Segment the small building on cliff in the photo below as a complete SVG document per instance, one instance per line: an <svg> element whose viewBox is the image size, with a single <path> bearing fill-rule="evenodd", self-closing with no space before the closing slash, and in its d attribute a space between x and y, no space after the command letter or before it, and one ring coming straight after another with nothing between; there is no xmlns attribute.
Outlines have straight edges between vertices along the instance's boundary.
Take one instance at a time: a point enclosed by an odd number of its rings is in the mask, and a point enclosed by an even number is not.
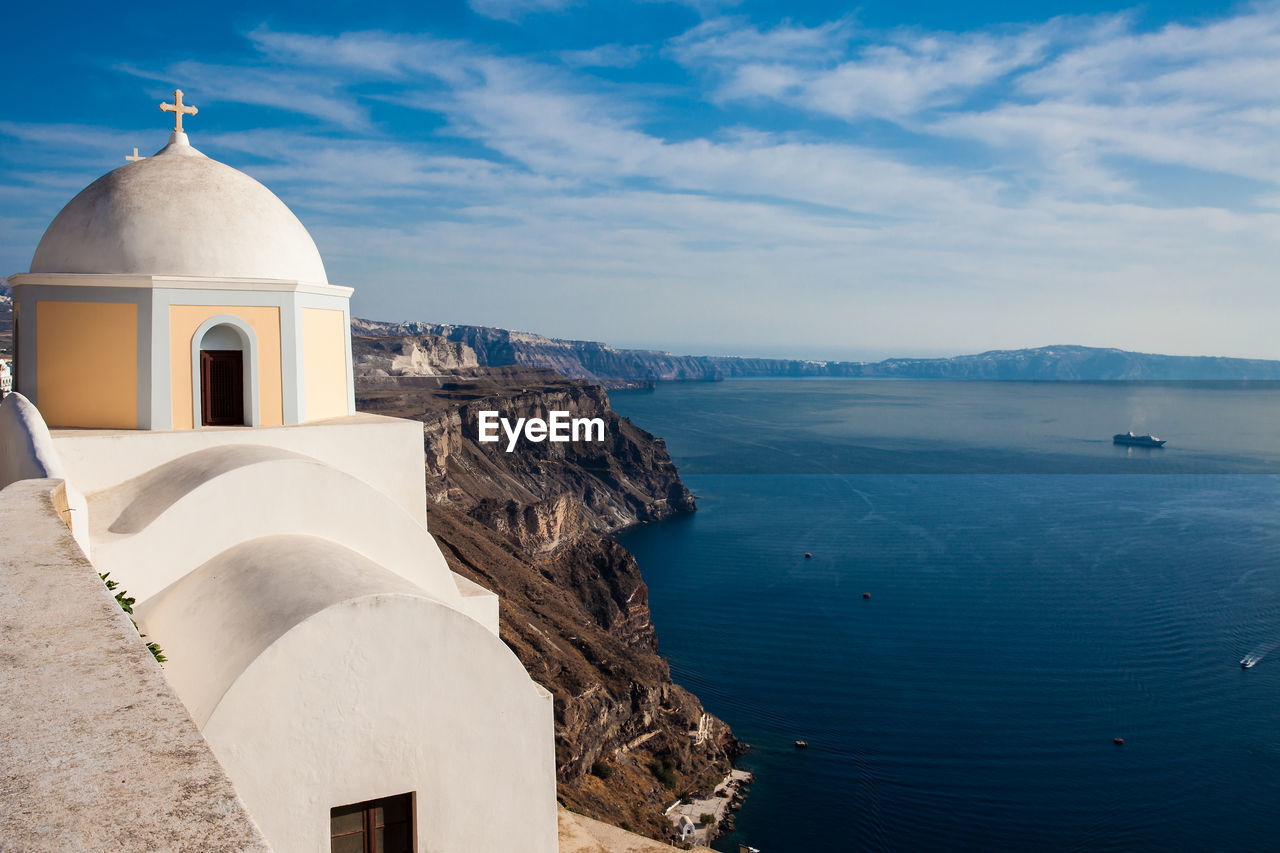
<svg viewBox="0 0 1280 853"><path fill-rule="evenodd" d="M142 696L123 700L54 657L32 656L22 699L58 695L70 713L4 731L9 758L0 758L0 793L14 806L0 828L16 849L84 849L96 846L95 826L75 826L77 809L50 809L49 796L86 782L65 769L85 763L85 749L100 749L98 775L114 784L111 762L137 762L145 746L59 736L93 705L119 709L102 717L110 728L125 714L145 720L171 690L182 704L154 717L158 726L199 730L186 750L210 749L230 786L268 845L276 851L554 851L558 843L551 699L498 637L498 598L450 570L427 528L420 423L354 413L348 288L331 285L312 237L288 208L260 182L193 149L180 121L193 112L175 91L176 126L166 147L105 174L69 202L45 232L27 273L12 276L17 382L0 415L0 513L41 532L44 515L66 524L87 561L35 533L4 537L0 568L10 602L35 601L48 584L106 572L133 599L137 628L168 657ZM114 637L102 611L81 607L51 618L34 610L22 618L35 636ZM171 791L110 790L121 809L189 817L198 805L179 777ZM148 844L193 849L190 836L165 836L161 826ZM30 717L11 695L0 711ZM10 750L35 738L49 748ZM241 807L224 802L213 809L224 816Z"/></svg>

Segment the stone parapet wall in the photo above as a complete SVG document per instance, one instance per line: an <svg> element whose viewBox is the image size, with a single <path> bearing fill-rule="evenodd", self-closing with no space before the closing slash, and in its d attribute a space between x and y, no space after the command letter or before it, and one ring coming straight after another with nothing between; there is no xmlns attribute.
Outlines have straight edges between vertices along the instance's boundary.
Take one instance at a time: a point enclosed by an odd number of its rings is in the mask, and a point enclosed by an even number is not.
<svg viewBox="0 0 1280 853"><path fill-rule="evenodd" d="M58 511L59 479L24 479L0 490L0 585L8 597L0 613L0 683L0 848L26 851L119 850L269 851L223 770L129 620L77 546Z"/></svg>

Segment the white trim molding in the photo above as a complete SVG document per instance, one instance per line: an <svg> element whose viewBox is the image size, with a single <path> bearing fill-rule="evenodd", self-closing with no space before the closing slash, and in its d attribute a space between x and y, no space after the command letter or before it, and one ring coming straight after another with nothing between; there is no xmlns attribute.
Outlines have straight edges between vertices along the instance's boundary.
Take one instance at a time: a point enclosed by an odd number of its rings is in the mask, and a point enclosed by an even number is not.
<svg viewBox="0 0 1280 853"><path fill-rule="evenodd" d="M354 292L353 288L325 283L278 279L210 278L183 276L104 274L37 273L21 273L8 277L11 285L47 285L81 287L107 287L149 290L167 289L172 290L197 290L293 292L342 297L349 297Z"/></svg>

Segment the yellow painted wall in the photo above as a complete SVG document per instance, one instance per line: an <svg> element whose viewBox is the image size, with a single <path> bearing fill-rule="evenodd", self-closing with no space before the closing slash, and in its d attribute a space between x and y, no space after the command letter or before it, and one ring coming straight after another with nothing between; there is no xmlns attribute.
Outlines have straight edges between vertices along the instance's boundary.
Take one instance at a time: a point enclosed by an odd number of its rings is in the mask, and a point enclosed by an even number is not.
<svg viewBox="0 0 1280 853"><path fill-rule="evenodd" d="M114 428L137 429L138 371L138 331L137 306L133 304L47 301L36 303L36 388L38 408L49 426Z"/></svg>
<svg viewBox="0 0 1280 853"><path fill-rule="evenodd" d="M345 416L349 413L348 405L346 324L344 312L340 310L303 308L301 325L303 344L305 421L334 417Z"/></svg>
<svg viewBox="0 0 1280 853"><path fill-rule="evenodd" d="M170 341L171 395L174 429L193 429L193 400L191 346L196 329L206 320L216 315L225 314L240 318L255 332L258 345L258 377L260 424L264 426L283 425L281 333L279 310L276 306L176 306L170 306Z"/></svg>

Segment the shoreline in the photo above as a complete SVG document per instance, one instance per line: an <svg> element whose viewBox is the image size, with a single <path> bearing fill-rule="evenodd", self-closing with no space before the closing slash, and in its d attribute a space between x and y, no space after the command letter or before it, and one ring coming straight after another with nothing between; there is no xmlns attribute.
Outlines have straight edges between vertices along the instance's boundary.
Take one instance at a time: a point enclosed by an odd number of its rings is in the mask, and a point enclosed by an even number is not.
<svg viewBox="0 0 1280 853"><path fill-rule="evenodd" d="M709 796L701 798L682 798L666 809L664 813L680 835L682 823L692 824L692 829L680 840L708 847L714 840L733 828L733 818L748 794L748 790L754 779L753 773L732 767L726 777L718 783ZM707 815L711 815L714 819L704 824Z"/></svg>

